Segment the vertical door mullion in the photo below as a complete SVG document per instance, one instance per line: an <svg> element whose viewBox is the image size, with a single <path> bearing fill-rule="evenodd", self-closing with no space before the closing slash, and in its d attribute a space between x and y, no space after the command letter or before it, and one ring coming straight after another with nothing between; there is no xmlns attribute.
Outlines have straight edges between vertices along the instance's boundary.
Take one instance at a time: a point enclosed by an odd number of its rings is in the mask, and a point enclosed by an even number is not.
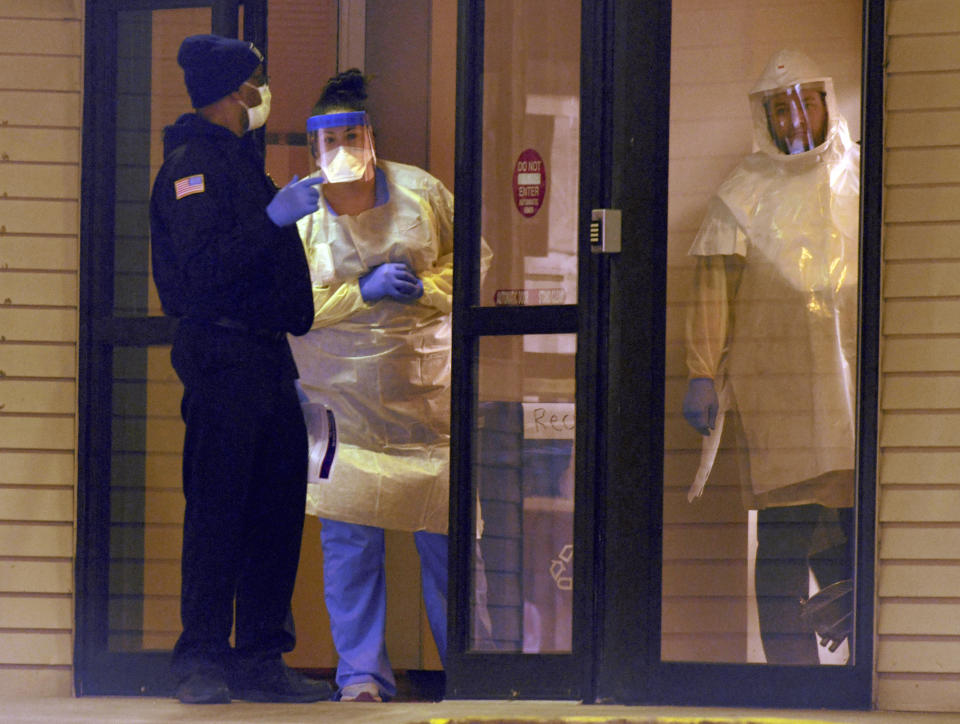
<svg viewBox="0 0 960 724"><path fill-rule="evenodd" d="M448 651L448 690L456 688L459 658L466 655L469 643L469 629L473 522L471 500L472 422L475 418L474 393L478 350L477 338L470 326L470 311L479 296L479 271L476 267L480 252L481 204L481 178L482 78L479 72L483 62L483 0L460 0L458 7L458 53L455 146L455 182L458 198L454 220L455 256L454 269L451 392L450 509L449 530L451 553L449 560Z"/></svg>
<svg viewBox="0 0 960 724"><path fill-rule="evenodd" d="M85 693L100 655L107 650L109 565L109 465L110 437L109 415L111 387L110 350L100 339L112 306L113 274L112 238L115 190L115 120L113 100L116 96L117 38L116 9L89 2L85 20L85 37L96 39L97 54L87 50L84 71L83 148L80 264L78 358L78 457L77 554L75 566L76 597L74 663L74 682L77 693Z"/></svg>

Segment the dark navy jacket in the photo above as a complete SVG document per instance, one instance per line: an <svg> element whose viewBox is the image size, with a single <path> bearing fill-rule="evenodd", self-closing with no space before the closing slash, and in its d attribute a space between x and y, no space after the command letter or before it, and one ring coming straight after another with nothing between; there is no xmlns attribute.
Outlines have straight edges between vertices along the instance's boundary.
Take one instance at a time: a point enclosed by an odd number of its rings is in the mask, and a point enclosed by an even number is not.
<svg viewBox="0 0 960 724"><path fill-rule="evenodd" d="M177 343L191 356L204 350L202 366L215 375L218 368L242 365L252 346L258 350L245 366L281 368L274 371L289 379L297 376L285 339L268 345L263 332L303 334L310 329L314 317L311 283L304 251L296 226L276 227L265 212L278 189L264 171L262 159L249 134L241 137L192 113L183 115L164 131L165 160L155 180L151 198L151 235L153 275L165 314L182 318L174 351L174 363L178 371L198 361L182 360L178 366ZM223 318L258 333L246 334L214 323ZM192 342L182 339L192 329ZM190 378L198 370L184 370Z"/></svg>

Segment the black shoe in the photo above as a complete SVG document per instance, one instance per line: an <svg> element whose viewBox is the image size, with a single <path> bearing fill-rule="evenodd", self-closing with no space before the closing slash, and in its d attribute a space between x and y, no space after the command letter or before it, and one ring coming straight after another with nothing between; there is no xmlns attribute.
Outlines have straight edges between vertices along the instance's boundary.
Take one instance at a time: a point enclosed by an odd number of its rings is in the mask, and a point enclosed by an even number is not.
<svg viewBox="0 0 960 724"><path fill-rule="evenodd" d="M821 645L829 648L829 652L834 652L846 638L852 634L854 597L853 583L852 579L844 579L827 586L810 598L801 602L801 620L809 629L817 634Z"/></svg>
<svg viewBox="0 0 960 724"><path fill-rule="evenodd" d="M198 671L189 675L181 681L176 690L176 696L183 704L226 704L231 702L230 691L223 676L217 673L208 671Z"/></svg>
<svg viewBox="0 0 960 724"><path fill-rule="evenodd" d="M234 698L255 702L286 703L308 703L331 699L334 692L332 686L326 681L312 679L288 668L282 660L274 660L262 663L259 667L246 666L235 678L231 686L231 692Z"/></svg>

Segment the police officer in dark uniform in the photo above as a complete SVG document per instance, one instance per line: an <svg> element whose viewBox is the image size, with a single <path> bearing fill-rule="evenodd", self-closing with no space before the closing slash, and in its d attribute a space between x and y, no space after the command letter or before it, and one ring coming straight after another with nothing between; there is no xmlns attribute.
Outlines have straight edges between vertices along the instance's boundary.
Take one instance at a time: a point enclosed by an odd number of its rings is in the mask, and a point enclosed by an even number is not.
<svg viewBox="0 0 960 724"><path fill-rule="evenodd" d="M311 680L287 668L281 655L295 646L290 626L286 626L300 553L307 479L307 435L294 381L298 375L285 334L302 335L310 329L314 316L311 280L295 220L317 208L319 179L294 180L279 191L263 170L263 160L249 132L266 121L270 97L261 54L252 43L211 35L186 37L177 54L195 113L184 114L164 131L164 158L151 197L152 271L165 313L180 318L172 349L172 363L184 386L181 411L186 427L183 457L183 488L186 501L182 557L181 615L183 630L175 646L173 665L180 682L176 694L183 703L227 703L231 697L257 701L304 702L330 698L332 690L328 682ZM236 610L235 647L228 644Z"/></svg>

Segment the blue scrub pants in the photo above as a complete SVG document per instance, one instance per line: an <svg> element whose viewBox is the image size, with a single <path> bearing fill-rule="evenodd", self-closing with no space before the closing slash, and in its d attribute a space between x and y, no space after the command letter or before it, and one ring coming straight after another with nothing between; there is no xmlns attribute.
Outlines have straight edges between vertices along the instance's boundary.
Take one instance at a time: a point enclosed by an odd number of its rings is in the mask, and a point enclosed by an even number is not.
<svg viewBox="0 0 960 724"><path fill-rule="evenodd" d="M385 645L386 595L384 529L321 518L321 539L323 554L325 599L330 620L333 639L339 658L336 681L340 688L352 684L375 682L384 698L396 695L396 684ZM448 558L448 539L447 535L418 531L414 537L421 564L422 590L428 619L441 659L445 664L446 642Z"/></svg>

